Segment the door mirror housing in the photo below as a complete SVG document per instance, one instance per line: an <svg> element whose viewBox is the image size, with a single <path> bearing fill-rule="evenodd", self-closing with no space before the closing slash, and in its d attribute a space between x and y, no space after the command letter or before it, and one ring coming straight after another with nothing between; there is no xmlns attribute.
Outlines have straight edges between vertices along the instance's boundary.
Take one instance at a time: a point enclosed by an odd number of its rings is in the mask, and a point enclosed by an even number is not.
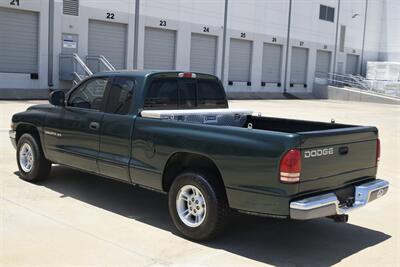
<svg viewBox="0 0 400 267"><path fill-rule="evenodd" d="M65 105L65 95L64 91L60 90L57 90L50 93L49 100L50 104L54 105L55 106L60 106L64 107Z"/></svg>

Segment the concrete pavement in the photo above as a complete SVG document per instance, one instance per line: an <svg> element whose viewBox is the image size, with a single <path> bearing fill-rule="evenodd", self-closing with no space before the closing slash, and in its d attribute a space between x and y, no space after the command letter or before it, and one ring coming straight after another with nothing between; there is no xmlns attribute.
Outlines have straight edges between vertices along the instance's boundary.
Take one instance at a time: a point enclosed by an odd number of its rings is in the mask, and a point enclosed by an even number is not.
<svg viewBox="0 0 400 267"><path fill-rule="evenodd" d="M18 178L14 151L8 139L8 130L11 115L39 101L0 101L0 265L94 265L173 266L256 266L275 265L284 266L301 265L324 266L337 264L343 266L400 266L400 177L399 173L400 153L400 107L390 105L350 102L311 100L255 100L243 101L230 101L233 108L250 108L261 112L266 116L273 116L328 121L333 117L338 122L379 126L382 145L382 154L378 176L391 181L391 187L388 195L364 208L352 213L348 224L338 224L328 219L324 219L302 222L271 219L238 214L232 216L225 235L210 243L199 244L182 239L174 228L168 214L166 196L125 184L59 166L53 168L49 180L36 185L25 182Z"/></svg>

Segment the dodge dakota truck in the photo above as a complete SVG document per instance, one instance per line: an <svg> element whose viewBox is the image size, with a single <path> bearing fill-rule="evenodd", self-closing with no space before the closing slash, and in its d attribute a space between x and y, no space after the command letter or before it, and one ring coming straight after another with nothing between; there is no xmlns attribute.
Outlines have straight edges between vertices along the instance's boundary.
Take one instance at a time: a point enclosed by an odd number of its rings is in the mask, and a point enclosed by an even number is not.
<svg viewBox="0 0 400 267"><path fill-rule="evenodd" d="M180 233L187 238L198 241L213 238L223 230L229 212L233 210L250 214L286 219L304 220L327 217L346 222L347 213L381 197L387 193L389 185L387 181L375 178L380 154L380 145L377 128L373 127L277 118L258 115L249 110L230 110L223 86L217 77L205 74L170 71L116 71L96 74L86 79L66 93L60 90L50 93L49 103L31 106L25 111L13 115L10 133L11 140L15 148L20 177L28 182L37 182L47 177L53 164L59 164L168 194L169 211L173 222Z"/></svg>

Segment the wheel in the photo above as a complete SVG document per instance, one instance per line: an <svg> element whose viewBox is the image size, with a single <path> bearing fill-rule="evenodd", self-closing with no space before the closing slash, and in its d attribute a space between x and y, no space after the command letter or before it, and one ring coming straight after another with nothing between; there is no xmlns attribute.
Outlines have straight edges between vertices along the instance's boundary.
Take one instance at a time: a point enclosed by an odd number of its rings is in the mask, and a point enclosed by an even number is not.
<svg viewBox="0 0 400 267"><path fill-rule="evenodd" d="M229 212L229 208L227 203L226 196L223 186L218 183L214 182L205 175L198 173L187 172L177 176L171 186L169 193L169 210L174 224L180 233L189 239L199 241L209 240L215 237L223 231L226 218Z"/></svg>
<svg viewBox="0 0 400 267"><path fill-rule="evenodd" d="M23 134L19 140L17 146L17 162L20 173L20 177L24 180L31 182L35 182L43 180L47 178L51 168L51 163L44 156L43 152L36 139L30 134Z"/></svg>

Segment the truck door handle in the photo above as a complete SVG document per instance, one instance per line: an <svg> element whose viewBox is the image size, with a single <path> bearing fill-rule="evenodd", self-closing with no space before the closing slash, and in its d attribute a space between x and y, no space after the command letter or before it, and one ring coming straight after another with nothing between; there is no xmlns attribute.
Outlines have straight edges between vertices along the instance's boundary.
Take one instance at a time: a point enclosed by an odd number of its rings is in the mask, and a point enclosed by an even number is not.
<svg viewBox="0 0 400 267"><path fill-rule="evenodd" d="M89 127L89 128L93 130L97 130L99 127L100 126L98 122L90 122Z"/></svg>

